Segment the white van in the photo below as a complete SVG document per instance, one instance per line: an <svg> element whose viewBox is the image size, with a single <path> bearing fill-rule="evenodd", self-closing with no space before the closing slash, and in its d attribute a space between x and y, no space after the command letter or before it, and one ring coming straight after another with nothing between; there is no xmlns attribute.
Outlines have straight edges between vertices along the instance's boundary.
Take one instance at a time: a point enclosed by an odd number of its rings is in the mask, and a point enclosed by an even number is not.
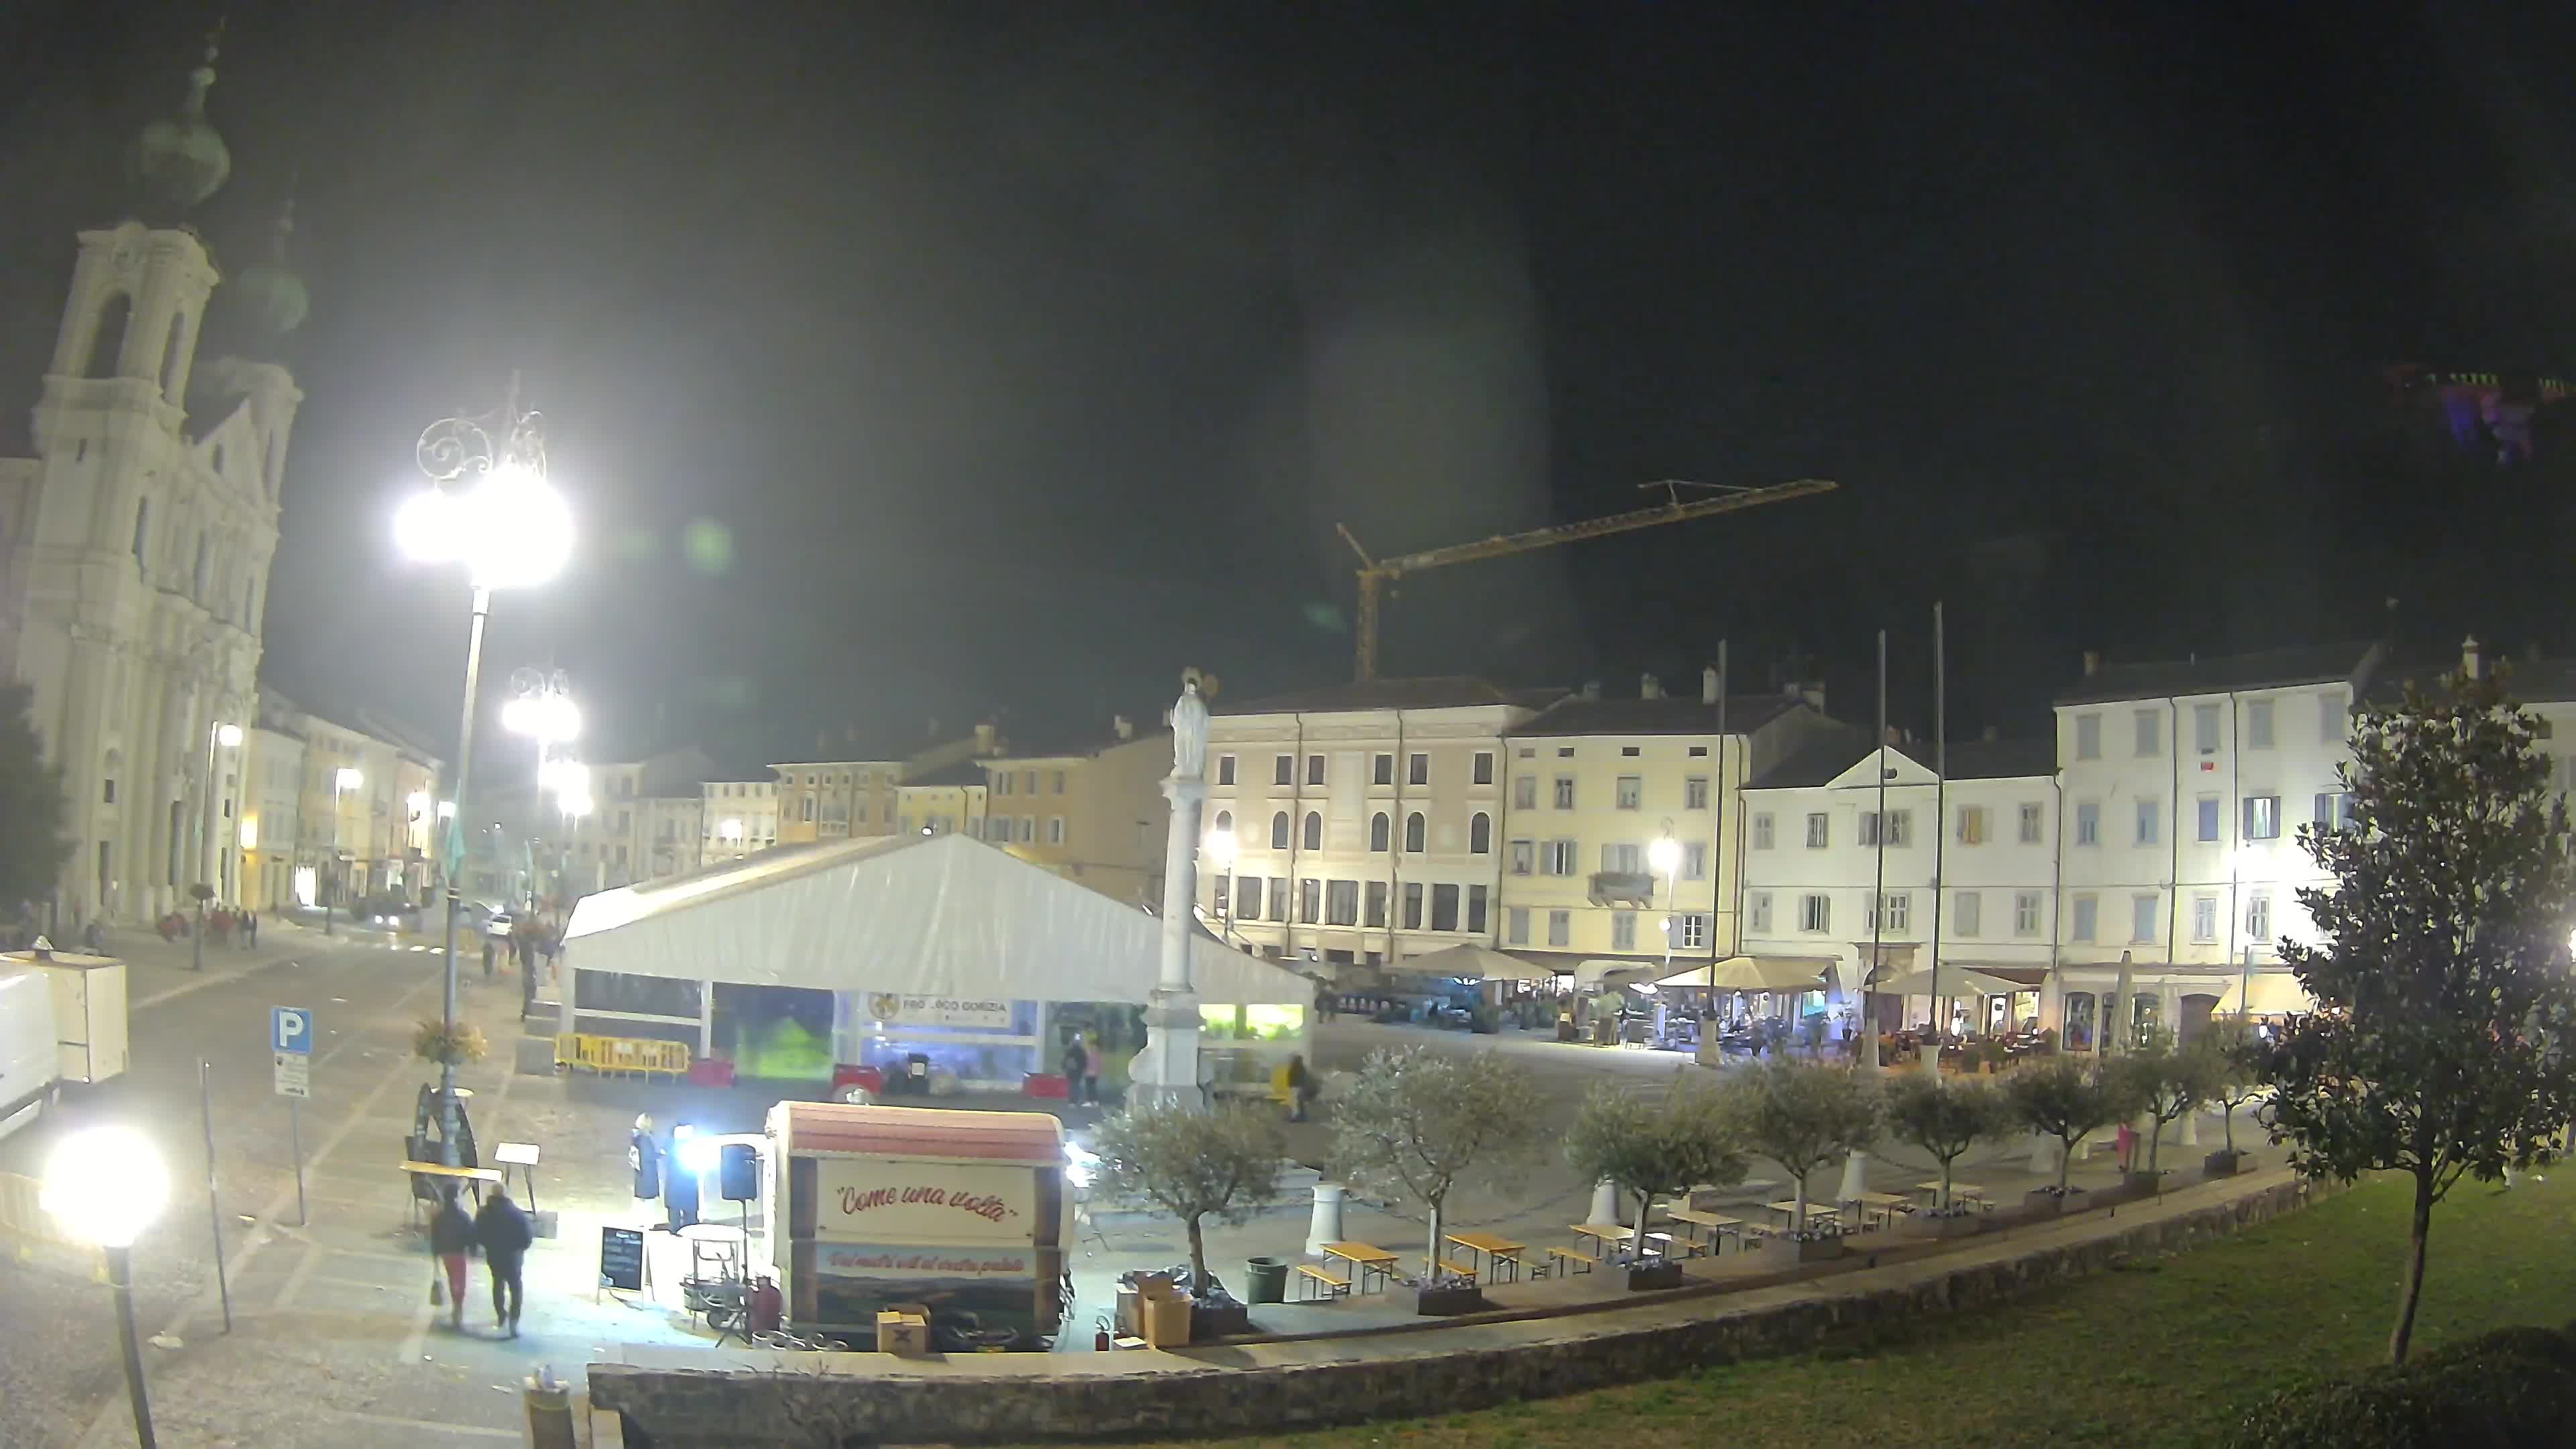
<svg viewBox="0 0 2576 1449"><path fill-rule="evenodd" d="M59 1098L61 1049L53 1011L53 986L41 971L0 969L0 1138L30 1124Z"/></svg>

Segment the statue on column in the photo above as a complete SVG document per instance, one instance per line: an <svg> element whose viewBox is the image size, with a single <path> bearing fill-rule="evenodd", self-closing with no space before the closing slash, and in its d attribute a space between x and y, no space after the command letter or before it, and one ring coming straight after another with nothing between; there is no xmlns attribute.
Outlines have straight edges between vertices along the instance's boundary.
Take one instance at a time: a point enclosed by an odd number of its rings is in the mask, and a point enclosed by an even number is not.
<svg viewBox="0 0 2576 1449"><path fill-rule="evenodd" d="M1186 780L1204 779L1209 712L1200 695L1197 677L1193 674L1185 676L1183 693L1173 708L1172 721L1174 761L1173 777Z"/></svg>

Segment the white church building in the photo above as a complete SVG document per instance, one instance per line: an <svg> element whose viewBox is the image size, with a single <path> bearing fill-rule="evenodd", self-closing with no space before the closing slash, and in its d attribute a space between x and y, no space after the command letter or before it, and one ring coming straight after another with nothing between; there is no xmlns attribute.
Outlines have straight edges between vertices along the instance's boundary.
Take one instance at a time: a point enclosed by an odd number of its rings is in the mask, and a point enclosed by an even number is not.
<svg viewBox="0 0 2576 1449"><path fill-rule="evenodd" d="M229 175L229 156L203 113L215 58L210 50L178 115L147 127L133 148L139 218L80 233L65 310L33 410L34 457L0 460L0 663L32 692L32 718L49 758L62 768L72 853L59 882L59 916L138 920L181 905L200 880L233 899L245 731L257 721L255 680L288 440L302 395L284 367L241 355L199 359L199 342L223 276L207 244L183 219ZM241 336L274 339L302 321L306 296L282 259L289 222L281 218L271 256L242 269L224 300Z"/></svg>

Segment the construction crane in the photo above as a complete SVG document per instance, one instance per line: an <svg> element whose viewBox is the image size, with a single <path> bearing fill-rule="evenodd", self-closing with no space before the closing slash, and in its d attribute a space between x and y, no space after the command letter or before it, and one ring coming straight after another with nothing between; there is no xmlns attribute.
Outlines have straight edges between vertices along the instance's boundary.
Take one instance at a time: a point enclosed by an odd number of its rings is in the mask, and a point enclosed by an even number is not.
<svg viewBox="0 0 2576 1449"><path fill-rule="evenodd" d="M1741 488L1667 480L1639 485L1642 490L1662 489L1668 494L1665 503L1579 522L1555 525L1381 559L1373 559L1346 526L1337 523L1336 529L1358 556L1355 677L1364 682L1377 676L1381 592L1386 584L1413 573L1447 565L1506 556L1577 541L1737 511L1832 491L1839 486L1833 481L1809 478L1758 488ZM1683 501L1683 489L1703 490L1717 495Z"/></svg>

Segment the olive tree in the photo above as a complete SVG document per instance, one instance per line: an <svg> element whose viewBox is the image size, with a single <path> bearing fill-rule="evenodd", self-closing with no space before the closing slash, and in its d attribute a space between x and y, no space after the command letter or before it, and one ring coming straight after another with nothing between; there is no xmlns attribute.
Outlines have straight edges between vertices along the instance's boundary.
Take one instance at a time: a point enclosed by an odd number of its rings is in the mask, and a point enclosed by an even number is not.
<svg viewBox="0 0 2576 1449"><path fill-rule="evenodd" d="M2059 1173L2055 1189L2060 1198L2067 1194L2073 1146L2091 1133L2120 1119L2132 1108L2122 1083L2097 1063L2063 1056L2022 1066L2006 1079L2005 1096L2016 1121L2060 1142Z"/></svg>
<svg viewBox="0 0 2576 1449"><path fill-rule="evenodd" d="M2195 1044L2195 1049L2204 1053L2208 1100L2222 1106L2223 1147L2232 1159L2237 1153L2233 1139L2233 1111L2262 1094L2260 1071L2267 1044L2255 1033L2249 1020L2241 1015L2213 1016L2209 1029Z"/></svg>
<svg viewBox="0 0 2576 1449"><path fill-rule="evenodd" d="M2127 1106L2150 1119L2148 1173L2158 1171L2162 1130L2210 1098L2214 1091L2210 1054L2196 1049L2178 1050L2158 1039L2116 1059L2110 1068L2117 1091Z"/></svg>
<svg viewBox="0 0 2576 1449"><path fill-rule="evenodd" d="M1776 1163L1793 1180L1793 1233L1806 1229L1806 1175L1832 1160L1866 1148L1879 1132L1879 1101L1873 1084L1847 1067L1780 1058L1735 1072L1720 1089L1721 1110L1734 1136L1750 1153Z"/></svg>
<svg viewBox="0 0 2576 1449"><path fill-rule="evenodd" d="M2317 942L2285 941L2281 953L2318 1009L2295 1017L2262 1058L2261 1077L2274 1093L2260 1115L2302 1174L2351 1181L2366 1171L2393 1171L2413 1180L2409 1241L2388 1352L2393 1364L2405 1361L2421 1291L2433 1209L2464 1175L2486 1180L2555 1158L2576 1105L2576 1065L2565 1050L2576 1023L2576 982L2570 978L2569 924L2576 913L2576 863L2566 807L2552 787L2550 759L2535 747L2539 721L2510 702L2506 679L2469 669L2428 692L2409 684L2399 705L2358 715L2342 777L2353 802L2346 826L2303 829L2300 843L2332 883L2297 892Z"/></svg>
<svg viewBox="0 0 2576 1449"><path fill-rule="evenodd" d="M1885 1112L1888 1134L1931 1155L1939 1165L1940 1189L1936 1207L1947 1210L1951 1202L1951 1184L1956 1160L1978 1143L2001 1139L2017 1125L1999 1089L1978 1078L1945 1079L1930 1071L1899 1076L1887 1089Z"/></svg>
<svg viewBox="0 0 2576 1449"><path fill-rule="evenodd" d="M1283 1129L1273 1115L1232 1105L1210 1112L1173 1100L1140 1101L1103 1123L1094 1140L1100 1185L1113 1195L1150 1202L1179 1218L1186 1230L1193 1280L1203 1294L1209 1280L1201 1221L1209 1216L1240 1224L1274 1193L1286 1148Z"/></svg>
<svg viewBox="0 0 2576 1449"><path fill-rule="evenodd" d="M1726 1185L1742 1180L1746 1160L1712 1089L1677 1080L1670 1098L1658 1106L1607 1082L1596 1083L1589 1091L1565 1137L1565 1158L1584 1183L1607 1181L1637 1202L1631 1256L1642 1259L1647 1221L1656 1198L1677 1195L1697 1185Z"/></svg>
<svg viewBox="0 0 2576 1449"><path fill-rule="evenodd" d="M1335 1104L1333 1164L1355 1181L1422 1204L1427 1211L1426 1278L1438 1281L1446 1200L1458 1186L1526 1164L1538 1143L1545 1098L1529 1073L1491 1050L1464 1055L1429 1051L1419 1046L1372 1052Z"/></svg>

